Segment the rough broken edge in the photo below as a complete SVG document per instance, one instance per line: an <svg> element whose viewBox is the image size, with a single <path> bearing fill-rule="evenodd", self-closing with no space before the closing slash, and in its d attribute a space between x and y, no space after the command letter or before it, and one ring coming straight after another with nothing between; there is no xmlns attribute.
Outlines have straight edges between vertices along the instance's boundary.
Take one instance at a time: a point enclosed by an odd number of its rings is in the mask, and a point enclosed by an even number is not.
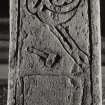
<svg viewBox="0 0 105 105"><path fill-rule="evenodd" d="M92 60L91 65L92 85L92 105L102 105L102 80L101 65L101 38L100 23L100 0L89 0L90 14L90 34L92 41L91 39L92 48L91 46L92 50L92 54L91 56Z"/></svg>
<svg viewBox="0 0 105 105"><path fill-rule="evenodd" d="M101 42L100 25L100 5L99 0L88 0L89 2L89 9L90 29L91 43L92 45L90 49L92 53L91 58L92 58L91 62L91 66L92 86L92 104L90 105L102 105L102 85L101 62ZM17 104L15 102L16 89L15 91L16 83L16 73L17 65L17 61L18 53L17 55L15 54L19 52L16 52L17 46L17 42L18 28L17 23L18 25L18 5L19 0L10 0L10 37L9 54L9 65L8 82L8 96L7 105L13 105Z"/></svg>

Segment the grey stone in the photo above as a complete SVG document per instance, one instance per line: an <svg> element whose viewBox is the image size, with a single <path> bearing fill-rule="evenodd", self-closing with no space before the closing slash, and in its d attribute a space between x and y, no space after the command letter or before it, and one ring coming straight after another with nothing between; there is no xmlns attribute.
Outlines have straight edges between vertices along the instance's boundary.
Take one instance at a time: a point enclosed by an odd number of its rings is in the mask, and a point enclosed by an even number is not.
<svg viewBox="0 0 105 105"><path fill-rule="evenodd" d="M10 0L10 41L9 64L9 77L8 84L9 82L8 91L8 98L7 105L102 105L101 80L101 70L100 35L100 17L99 0Z"/></svg>

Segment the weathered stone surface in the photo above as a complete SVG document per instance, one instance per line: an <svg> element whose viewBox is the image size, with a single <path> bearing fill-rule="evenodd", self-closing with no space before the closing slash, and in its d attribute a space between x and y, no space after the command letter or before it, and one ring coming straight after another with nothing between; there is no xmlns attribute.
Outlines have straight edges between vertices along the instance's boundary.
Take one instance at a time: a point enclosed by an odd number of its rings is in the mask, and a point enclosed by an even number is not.
<svg viewBox="0 0 105 105"><path fill-rule="evenodd" d="M9 80L8 105L102 105L101 98L101 72L100 65L101 67L100 58L101 54L100 53L100 42L99 7L99 1L93 0L10 0L10 7L10 57L9 61L10 63Z"/></svg>
<svg viewBox="0 0 105 105"><path fill-rule="evenodd" d="M43 105L41 104L50 105L48 104L53 105L67 105L72 103L73 104L81 105L79 104L81 104L82 96L82 88L81 84L75 83L78 81L73 81L71 82L71 81L68 77L64 76L43 76L38 75L34 76L29 76L28 78L28 76L24 78L24 105L36 105L34 104ZM72 82L76 82L74 83L78 86L77 87L73 86L73 83ZM79 80L78 82L80 82Z"/></svg>

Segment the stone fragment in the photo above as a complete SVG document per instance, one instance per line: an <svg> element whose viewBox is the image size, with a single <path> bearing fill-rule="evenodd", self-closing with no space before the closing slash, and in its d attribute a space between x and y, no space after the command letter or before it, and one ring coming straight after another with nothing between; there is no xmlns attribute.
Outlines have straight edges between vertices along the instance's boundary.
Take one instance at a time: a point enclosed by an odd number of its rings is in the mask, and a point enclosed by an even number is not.
<svg viewBox="0 0 105 105"><path fill-rule="evenodd" d="M102 105L101 72L101 55L100 44L101 46L100 39L100 17L99 0L11 0L10 3L10 44L9 63L8 98L7 105Z"/></svg>

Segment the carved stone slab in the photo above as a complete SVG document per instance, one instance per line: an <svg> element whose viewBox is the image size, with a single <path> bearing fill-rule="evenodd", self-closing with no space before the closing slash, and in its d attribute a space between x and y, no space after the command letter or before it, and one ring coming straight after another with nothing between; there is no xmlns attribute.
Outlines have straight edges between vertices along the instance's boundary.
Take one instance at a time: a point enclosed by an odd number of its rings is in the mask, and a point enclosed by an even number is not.
<svg viewBox="0 0 105 105"><path fill-rule="evenodd" d="M100 35L100 21L99 0L11 0L10 3L10 42L9 65L9 77L8 84L9 82L8 91L8 100L7 105L102 105L101 88L101 70Z"/></svg>

